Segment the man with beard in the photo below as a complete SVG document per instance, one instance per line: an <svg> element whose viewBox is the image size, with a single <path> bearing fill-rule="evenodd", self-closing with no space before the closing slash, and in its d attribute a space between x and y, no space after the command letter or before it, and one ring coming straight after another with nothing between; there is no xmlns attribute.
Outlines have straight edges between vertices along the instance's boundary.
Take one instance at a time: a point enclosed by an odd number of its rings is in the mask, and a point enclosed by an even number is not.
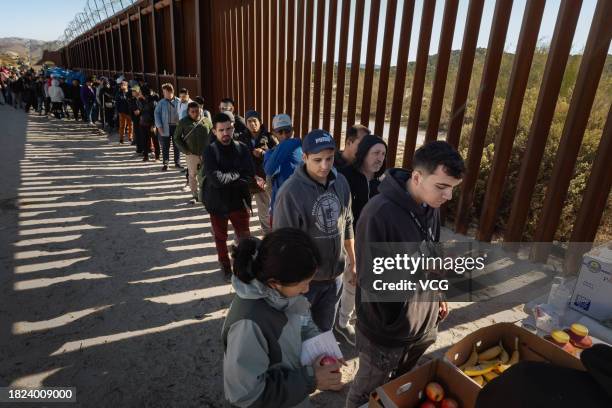
<svg viewBox="0 0 612 408"><path fill-rule="evenodd" d="M249 150L243 143L233 140L234 124L233 115L229 112L215 114L213 121L213 132L217 138L205 149L203 158L204 166L203 201L206 209L210 215L213 233L219 261L225 280L230 281L232 274L232 269L227 246L227 239L228 221L231 223L238 238L250 236L249 224L251 205L251 195L248 187L254 180L254 169Z"/></svg>

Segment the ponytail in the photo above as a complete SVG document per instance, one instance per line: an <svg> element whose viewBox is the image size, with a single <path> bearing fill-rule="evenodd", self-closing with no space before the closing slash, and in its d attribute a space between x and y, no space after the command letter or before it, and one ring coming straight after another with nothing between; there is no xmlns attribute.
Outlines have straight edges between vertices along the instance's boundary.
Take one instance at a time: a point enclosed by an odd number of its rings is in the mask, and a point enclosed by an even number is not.
<svg viewBox="0 0 612 408"><path fill-rule="evenodd" d="M261 240L255 237L245 237L239 243L239 245L232 248L233 268L234 274L243 282L247 283L256 278L261 267L261 264L258 252L261 244Z"/></svg>
<svg viewBox="0 0 612 408"><path fill-rule="evenodd" d="M263 241L254 237L248 237L241 240L238 246L232 248L233 271L237 278L246 284L257 278L262 283L274 280L282 284L295 284L312 277L322 262L320 252L311 237L303 231L295 228L281 228L266 235Z"/></svg>

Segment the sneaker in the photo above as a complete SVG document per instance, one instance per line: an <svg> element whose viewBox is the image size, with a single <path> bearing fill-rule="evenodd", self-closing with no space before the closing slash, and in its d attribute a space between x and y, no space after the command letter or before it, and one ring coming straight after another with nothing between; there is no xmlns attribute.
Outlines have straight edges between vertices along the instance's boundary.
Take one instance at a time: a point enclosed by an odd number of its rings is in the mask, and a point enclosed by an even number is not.
<svg viewBox="0 0 612 408"><path fill-rule="evenodd" d="M179 163L175 163L174 167L178 169L184 169L184 167Z"/></svg>
<svg viewBox="0 0 612 408"><path fill-rule="evenodd" d="M144 162L148 162L149 161L149 157L148 156L144 156L142 161Z"/></svg>
<svg viewBox="0 0 612 408"><path fill-rule="evenodd" d="M334 326L334 332L340 334L343 339L349 344L355 347L356 343L355 338L355 330L353 325L349 324L347 324L344 328L339 325L340 324L336 322Z"/></svg>
<svg viewBox="0 0 612 408"><path fill-rule="evenodd" d="M231 265L229 264L222 264L221 267L221 271L222 271L224 276L224 280L227 282L230 282L231 280L232 274L233 274Z"/></svg>
<svg viewBox="0 0 612 408"><path fill-rule="evenodd" d="M168 169L168 165L166 164L164 164L161 170L162 171L167 171Z"/></svg>

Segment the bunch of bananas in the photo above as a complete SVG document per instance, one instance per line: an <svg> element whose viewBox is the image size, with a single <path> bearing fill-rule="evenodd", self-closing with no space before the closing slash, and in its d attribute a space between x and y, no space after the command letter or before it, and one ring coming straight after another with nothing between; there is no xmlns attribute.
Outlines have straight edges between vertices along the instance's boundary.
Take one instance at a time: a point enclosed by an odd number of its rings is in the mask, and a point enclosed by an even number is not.
<svg viewBox="0 0 612 408"><path fill-rule="evenodd" d="M504 349L501 339L499 344L480 353L477 353L475 344L467 361L459 367L464 373L470 377L481 386L483 386L497 377L510 367L518 362L520 357L518 347L518 337L516 337L513 351L511 355Z"/></svg>

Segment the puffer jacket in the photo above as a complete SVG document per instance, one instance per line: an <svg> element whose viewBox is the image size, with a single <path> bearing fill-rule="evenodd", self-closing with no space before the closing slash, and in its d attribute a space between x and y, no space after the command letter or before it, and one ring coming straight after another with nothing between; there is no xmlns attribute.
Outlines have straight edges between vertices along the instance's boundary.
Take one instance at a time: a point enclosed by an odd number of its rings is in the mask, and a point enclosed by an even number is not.
<svg viewBox="0 0 612 408"><path fill-rule="evenodd" d="M63 91L61 87L59 85L59 81L54 79L52 81L51 87L49 87L48 92L50 98L52 103L58 103L63 102L65 96Z"/></svg>
<svg viewBox="0 0 612 408"><path fill-rule="evenodd" d="M310 407L309 394L315 391L315 380L312 366L301 366L300 355L303 341L318 335L319 331L311 318L309 302L302 295L287 299L277 291L255 279L248 284L241 281L234 276L231 281L236 295L231 305L222 330L222 336L224 347L224 359L223 364L225 396L234 407Z"/></svg>

